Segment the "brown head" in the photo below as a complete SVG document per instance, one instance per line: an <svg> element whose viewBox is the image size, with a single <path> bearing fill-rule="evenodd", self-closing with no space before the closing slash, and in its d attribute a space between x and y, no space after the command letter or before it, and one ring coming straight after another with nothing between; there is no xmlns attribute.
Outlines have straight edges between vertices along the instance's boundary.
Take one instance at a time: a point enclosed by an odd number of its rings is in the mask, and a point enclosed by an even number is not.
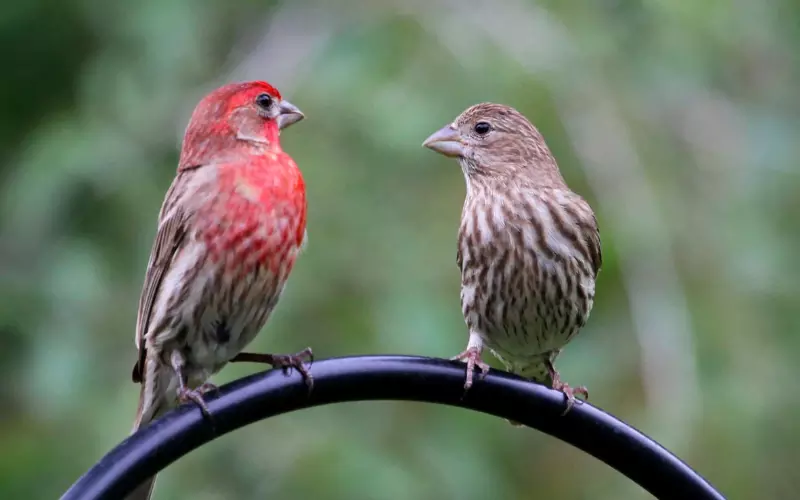
<svg viewBox="0 0 800 500"><path fill-rule="evenodd" d="M539 131L520 113L512 107L493 103L481 103L468 108L451 123L428 137L422 145L446 156L457 158L464 172L470 180L524 178L540 186L563 186L564 182L555 161Z"/></svg>
<svg viewBox="0 0 800 500"><path fill-rule="evenodd" d="M280 149L279 135L281 130L303 119L304 115L299 109L284 99L276 88L263 81L253 81L226 85L215 90L202 99L195 108L185 133L179 165L179 170L224 160L227 156L239 152L249 152Z"/></svg>

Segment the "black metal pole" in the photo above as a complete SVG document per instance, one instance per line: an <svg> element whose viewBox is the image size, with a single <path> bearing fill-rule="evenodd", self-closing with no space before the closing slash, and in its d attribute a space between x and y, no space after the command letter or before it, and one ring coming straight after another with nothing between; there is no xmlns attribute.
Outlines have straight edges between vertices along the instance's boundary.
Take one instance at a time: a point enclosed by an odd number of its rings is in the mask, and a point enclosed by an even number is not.
<svg viewBox="0 0 800 500"><path fill-rule="evenodd" d="M631 479L659 499L691 498L695 500L724 499L710 484L684 463L651 439L612 416L588 404L576 404L567 415L561 416L566 404L562 394L495 369L463 394L464 364L439 359L399 356L365 356L329 359L314 363L312 370L315 384L311 394L297 373L287 377L277 370L258 373L221 387L218 395L209 395L206 401L214 422L213 428L194 405L183 405L131 436L112 450L80 478L63 496L61 500L101 500L121 498L145 479L194 449L219 436L262 419L305 408L333 403L370 400L403 400L436 403L460 407L514 420L563 440L596 457Z"/></svg>

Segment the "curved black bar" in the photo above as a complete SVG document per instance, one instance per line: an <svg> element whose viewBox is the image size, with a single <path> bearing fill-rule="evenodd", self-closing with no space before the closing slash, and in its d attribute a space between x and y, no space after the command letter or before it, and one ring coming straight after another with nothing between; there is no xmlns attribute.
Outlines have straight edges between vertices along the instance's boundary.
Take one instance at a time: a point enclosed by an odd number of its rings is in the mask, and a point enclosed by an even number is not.
<svg viewBox="0 0 800 500"><path fill-rule="evenodd" d="M285 376L277 369L259 373L223 386L219 395L208 395L207 404L214 421L213 429L196 406L183 405L131 436L111 451L86 473L62 496L62 500L100 500L120 498L149 476L160 471L183 455L223 434L265 418L309 407L342 402L370 400L404 400L436 403L465 408L517 421L563 440L596 457L630 478L658 498L725 499L710 484L680 460L649 438L610 415L588 404L577 404L563 417L564 403L563 394L495 369L463 395L464 363L428 358L397 356L366 356L330 359L317 362L312 367L315 384L311 394L299 375Z"/></svg>

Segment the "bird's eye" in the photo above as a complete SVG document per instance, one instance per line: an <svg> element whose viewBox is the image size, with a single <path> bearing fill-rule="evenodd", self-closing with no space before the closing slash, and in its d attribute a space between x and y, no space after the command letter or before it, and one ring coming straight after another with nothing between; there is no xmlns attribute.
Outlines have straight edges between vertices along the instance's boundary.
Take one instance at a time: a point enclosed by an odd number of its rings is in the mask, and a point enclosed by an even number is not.
<svg viewBox="0 0 800 500"><path fill-rule="evenodd" d="M263 93L258 95L256 99L256 104L260 107L265 110L269 109L273 102L273 98L269 94Z"/></svg>
<svg viewBox="0 0 800 500"><path fill-rule="evenodd" d="M479 122L474 126L474 130L477 134L481 135L485 135L490 131L491 127L488 122Z"/></svg>

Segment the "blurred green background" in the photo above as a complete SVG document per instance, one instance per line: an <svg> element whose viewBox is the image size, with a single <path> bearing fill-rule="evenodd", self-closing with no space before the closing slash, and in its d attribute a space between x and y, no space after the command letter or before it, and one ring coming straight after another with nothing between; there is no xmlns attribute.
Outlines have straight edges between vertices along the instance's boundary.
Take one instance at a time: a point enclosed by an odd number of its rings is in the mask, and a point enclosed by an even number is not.
<svg viewBox="0 0 800 500"><path fill-rule="evenodd" d="M594 311L585 329L561 355L559 367L567 382L589 385L593 403L634 425L685 459L730 498L793 498L799 494L800 428L798 305L800 102L800 4L786 0L739 2L708 0L563 2L428 0L347 1L29 0L0 6L0 43L4 54L0 127L0 499L54 499L130 430L139 389L130 381L136 308L159 208L174 171L183 129L196 102L214 87L234 80L267 79L305 112L308 119L284 133L283 144L305 173L309 199L309 244L271 321L252 346L254 351L293 352L310 344L319 358L366 353L401 353L448 357L463 350L467 336L459 308L455 239L465 184L456 163L419 147L425 137L477 101L497 101L515 106L540 127L572 188L592 202L600 222L605 258ZM500 419L432 405L380 402L317 408L265 421L217 440L171 466L159 477L155 499L296 498L335 499L640 499L649 495L601 462L535 430L513 428ZM215 380L219 384L261 369L257 366L228 366Z"/></svg>

